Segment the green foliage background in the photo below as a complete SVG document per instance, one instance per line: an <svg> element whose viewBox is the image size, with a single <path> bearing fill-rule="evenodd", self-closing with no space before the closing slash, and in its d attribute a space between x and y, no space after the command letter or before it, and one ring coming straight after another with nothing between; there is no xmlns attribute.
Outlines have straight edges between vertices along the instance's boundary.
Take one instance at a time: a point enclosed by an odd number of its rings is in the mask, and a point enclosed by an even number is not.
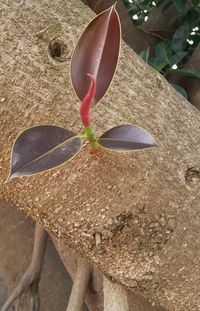
<svg viewBox="0 0 200 311"><path fill-rule="evenodd" d="M174 74L179 75L200 78L200 72L189 68L184 67L200 41L200 0L194 0L189 1L183 0L156 0L152 1L146 0L123 0L131 17L136 26L139 28L145 23L151 13L152 9L161 5L163 11L167 9L171 6L173 6L174 14L176 21L176 28L170 40L162 40L155 46L154 55L150 57L149 48L142 52L140 55L146 62L164 75L166 75L171 72ZM187 93L181 86L173 85L181 94L187 98Z"/></svg>

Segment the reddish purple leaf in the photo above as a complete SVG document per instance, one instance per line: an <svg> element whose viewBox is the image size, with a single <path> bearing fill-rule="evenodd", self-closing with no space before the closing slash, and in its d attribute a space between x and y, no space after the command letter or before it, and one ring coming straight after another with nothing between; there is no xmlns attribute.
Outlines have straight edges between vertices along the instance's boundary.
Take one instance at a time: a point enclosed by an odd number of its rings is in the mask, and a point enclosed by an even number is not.
<svg viewBox="0 0 200 311"><path fill-rule="evenodd" d="M34 174L51 169L62 164L76 155L80 149L82 145L82 140L78 137L72 132L63 128L56 126L46 125L36 126L37 127L30 128L21 133L16 140L13 147L12 160L12 166L11 170L10 179L17 176L30 175Z"/></svg>
<svg viewBox="0 0 200 311"><path fill-rule="evenodd" d="M118 60L120 41L120 23L119 18L114 6L96 16L90 23L83 32L76 46L72 57L71 66L71 74L73 86L81 102L88 92L90 84L90 79L86 78L88 73L92 75L96 81L96 92L93 103L94 106L105 94L110 84L114 74Z"/></svg>
<svg viewBox="0 0 200 311"><path fill-rule="evenodd" d="M102 146L108 149L119 151L128 151L153 147L157 146L157 145L153 138L150 134L140 127L127 124L129 125L122 125L115 127L111 129L106 132L99 138L98 143Z"/></svg>

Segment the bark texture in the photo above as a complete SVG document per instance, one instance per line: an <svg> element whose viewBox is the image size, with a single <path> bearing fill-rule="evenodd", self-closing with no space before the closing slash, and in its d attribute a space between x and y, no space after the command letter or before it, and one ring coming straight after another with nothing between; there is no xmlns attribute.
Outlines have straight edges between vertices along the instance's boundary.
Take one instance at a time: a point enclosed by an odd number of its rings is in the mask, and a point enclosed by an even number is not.
<svg viewBox="0 0 200 311"><path fill-rule="evenodd" d="M14 0L11 4L4 2L0 4L1 24L0 110L1 152L0 173L0 196L11 202L73 248L96 264L104 273L138 293L170 310L179 311L196 311L200 303L199 243L200 229L199 199L200 171L200 113L169 86L165 79L139 59L132 50L123 44L119 65L111 87L101 103L94 108L93 115L94 130L99 134L113 126L129 123L140 125L154 136L160 147L155 149L125 154L102 150L97 158L90 154L87 144L76 158L54 170L36 176L14 179L5 184L9 172L10 158L13 143L19 133L28 127L43 124L57 124L77 132L81 131L79 117L77 116L79 104L70 82L70 56L75 42L83 29L94 15L89 9L80 2L58 0L37 2L29 0L21 1ZM49 56L49 44L55 39L62 44L61 53L51 53L54 59Z"/></svg>
<svg viewBox="0 0 200 311"><path fill-rule="evenodd" d="M109 278L104 277L104 311L164 311L164 309L160 307L156 307L154 304L147 301L142 297L134 295L131 291L127 289L123 286L119 284L115 283L108 279Z"/></svg>
<svg viewBox="0 0 200 311"><path fill-rule="evenodd" d="M105 277L104 280L104 311L119 311L121 310L126 311L130 311L130 308L128 298L128 292L125 287L118 284L114 284Z"/></svg>

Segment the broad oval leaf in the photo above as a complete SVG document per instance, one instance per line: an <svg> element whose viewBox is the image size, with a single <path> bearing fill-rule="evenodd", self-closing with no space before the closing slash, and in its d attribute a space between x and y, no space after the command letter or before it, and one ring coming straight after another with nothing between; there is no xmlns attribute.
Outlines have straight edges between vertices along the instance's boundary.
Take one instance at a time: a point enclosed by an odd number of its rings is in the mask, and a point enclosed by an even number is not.
<svg viewBox="0 0 200 311"><path fill-rule="evenodd" d="M188 100L188 95L186 91L182 86L175 84L172 83L171 85L175 88L177 92L178 92L184 97Z"/></svg>
<svg viewBox="0 0 200 311"><path fill-rule="evenodd" d="M99 138L98 143L105 148L117 151L128 151L153 147L157 146L156 142L150 134L140 127L133 125L128 124L126 125L122 125L115 127L111 129L106 132Z"/></svg>
<svg viewBox="0 0 200 311"><path fill-rule="evenodd" d="M199 25L200 15L200 9L198 7L194 8L196 7L191 7L191 9L187 12L185 16L185 21L186 19L187 23L190 27L194 27L198 25Z"/></svg>
<svg viewBox="0 0 200 311"><path fill-rule="evenodd" d="M30 128L21 133L17 138L13 146L12 159L12 164L11 171L9 179L18 176L30 175L45 171L51 169L60 165L70 159L76 155L80 149L82 145L82 140L78 137L72 132L61 127L49 125L43 125Z"/></svg>
<svg viewBox="0 0 200 311"><path fill-rule="evenodd" d="M170 60L170 66L174 66L172 65L177 64L182 60L183 60L183 58L189 53L187 52L178 52L178 53L173 55Z"/></svg>
<svg viewBox="0 0 200 311"><path fill-rule="evenodd" d="M174 5L178 12L181 13L185 11L183 10L185 10L187 5L187 1L183 0L175 0L174 3Z"/></svg>
<svg viewBox="0 0 200 311"><path fill-rule="evenodd" d="M189 33L189 27L187 23L184 23L177 29L173 36L171 43L172 50L176 53L184 51L187 44L187 40Z"/></svg>
<svg viewBox="0 0 200 311"><path fill-rule="evenodd" d="M156 71L160 71L159 72L169 64L168 61L161 59L163 58L157 57L152 57L154 58L150 58L148 62L148 64L152 66Z"/></svg>
<svg viewBox="0 0 200 311"><path fill-rule="evenodd" d="M148 63L149 56L150 50L149 46L148 48L142 51L139 55L144 61Z"/></svg>
<svg viewBox="0 0 200 311"><path fill-rule="evenodd" d="M174 74L176 75L188 77L195 78L200 78L200 72L199 70L195 70L190 68L183 68L181 69L173 69L169 70L169 72Z"/></svg>
<svg viewBox="0 0 200 311"><path fill-rule="evenodd" d="M172 56L172 51L171 46L169 42L160 42L162 43L158 43L155 47L155 53L156 57L157 57L163 60L163 62L168 63L169 65L170 61L170 57Z"/></svg>
<svg viewBox="0 0 200 311"><path fill-rule="evenodd" d="M121 31L119 18L114 5L112 7L96 16L90 23L83 32L74 50L71 62L71 73L72 83L76 93L81 102L86 95L90 84L90 79L87 78L87 74L92 75L96 81L96 91L93 103L94 106L105 94L110 84L114 74L118 60L120 44Z"/></svg>

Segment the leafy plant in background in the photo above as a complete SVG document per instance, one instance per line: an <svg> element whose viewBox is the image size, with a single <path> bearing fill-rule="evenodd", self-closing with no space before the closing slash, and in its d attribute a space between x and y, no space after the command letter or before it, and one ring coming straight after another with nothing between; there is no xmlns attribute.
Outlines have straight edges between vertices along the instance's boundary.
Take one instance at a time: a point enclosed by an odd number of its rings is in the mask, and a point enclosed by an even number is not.
<svg viewBox="0 0 200 311"><path fill-rule="evenodd" d="M134 1L124 0L124 2L127 7L128 11L132 18L136 17L134 21L139 28L148 19L148 15L153 8L162 4L164 11L172 5L178 16L177 27L170 40L165 40L158 43L155 47L154 56L150 56L149 49L147 49L140 53L140 56L150 65L165 76L172 74L189 77L200 78L200 71L185 67L185 65L199 43L200 41L200 4L199 0L185 1L187 0L167 0L163 1L135 0ZM172 84L184 97L188 98L186 91L180 85Z"/></svg>
<svg viewBox="0 0 200 311"><path fill-rule="evenodd" d="M89 142L92 152L96 152L101 147L117 151L129 151L157 146L151 135L141 128L130 124L120 125L110 129L97 138L94 133L91 124L91 108L99 102L105 94L112 80L117 65L120 45L120 23L119 18L114 6L112 7L96 16L86 28L83 32L76 46L72 57L71 66L71 71L72 83L77 95L81 102L80 107L80 117L85 130L82 135L78 135L67 129L58 126L46 125L41 125L27 129L18 136L13 146L12 161L12 166L10 175L10 179L17 176L30 175L51 169L73 158L80 150L85 141Z"/></svg>
<svg viewBox="0 0 200 311"><path fill-rule="evenodd" d="M153 1L145 0L135 0L131 1L127 0L123 0L126 7L127 7L129 15L134 18L135 17L134 21L137 26L139 26L145 22L146 18L151 11L151 9L160 4L158 3L162 1L155 1L153 4Z"/></svg>

